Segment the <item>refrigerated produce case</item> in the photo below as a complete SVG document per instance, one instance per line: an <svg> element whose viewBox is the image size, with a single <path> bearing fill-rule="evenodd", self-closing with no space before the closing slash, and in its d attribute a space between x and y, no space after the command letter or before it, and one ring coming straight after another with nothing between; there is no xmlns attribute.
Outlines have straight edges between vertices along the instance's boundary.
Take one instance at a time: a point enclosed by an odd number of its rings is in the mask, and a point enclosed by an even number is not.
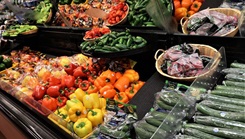
<svg viewBox="0 0 245 139"><path fill-rule="evenodd" d="M149 43L149 49L137 54L126 56L131 59L137 61L137 63L134 69L141 75L142 80L146 81L145 85L141 89L133 99L129 103L137 106L138 119L142 119L147 112L149 111L153 104L155 93L162 89L164 83L167 78L156 72L154 54L160 48L165 50L174 45L186 42L187 43L191 43L206 44L218 49L221 47L225 48L226 55L228 64L236 60L245 63L245 49L243 45L245 38L243 37L236 36L232 38L225 37L192 36L177 34L167 34L154 28L149 28L142 33L142 28L131 27L133 28L129 28L132 34L139 35L147 39ZM14 97L1 90L1 97L0 106L2 113L12 121L17 128L27 136L27 138L72 138L72 136L65 132L59 127L44 116L29 107L28 107ZM84 34L85 30L66 28L68 29L52 27L54 28L46 28L44 27L39 29L39 33L34 36L26 38L17 39L18 45L12 45L12 48L0 53L6 54L13 50L16 50L25 46L30 46L31 49L41 51L41 52L51 56L60 56L65 55L69 56L75 54L80 53L80 49L78 47ZM123 28L112 28L112 30L119 31L123 31ZM190 84L190 82L181 82L186 84Z"/></svg>

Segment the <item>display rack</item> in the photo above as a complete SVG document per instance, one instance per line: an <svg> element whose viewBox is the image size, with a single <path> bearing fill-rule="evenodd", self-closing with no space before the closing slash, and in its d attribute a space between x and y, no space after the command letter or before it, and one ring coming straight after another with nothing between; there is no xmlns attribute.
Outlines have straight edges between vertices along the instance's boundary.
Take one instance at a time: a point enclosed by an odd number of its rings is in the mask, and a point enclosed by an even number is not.
<svg viewBox="0 0 245 139"><path fill-rule="evenodd" d="M218 50L222 46L226 49L227 62L228 64L236 60L244 62L245 57L243 43L245 38L239 37L230 38L224 37L218 37L191 36L176 34L173 35L164 33L160 31L156 31L152 30L142 33L139 29L133 28L135 29L131 29L132 33L139 34L149 40L146 41L150 42L151 49L147 52L128 57L138 62L135 67L142 77L146 82L145 84L132 100L131 99L130 104L137 105L137 110L138 118L140 119L149 111L152 106L154 99L154 93L162 89L164 83L167 78L164 78L161 74L157 73L154 65L155 61L153 57L156 50L160 48L166 49L176 44L185 42L209 44ZM42 138L46 138L47 134L54 138L60 138L64 137L68 138L72 138L71 136L59 128L59 127L47 120L44 120L42 116L38 115L36 111L29 108L21 103L16 99L12 96L8 94L3 91L0 93L2 101L0 102L2 111L7 115L15 115L8 117L12 117L14 122L19 123L19 127L23 128L26 131L31 133L27 133L34 138L38 137ZM72 55L80 52L78 46L81 41L82 35L85 30L78 30L70 32L69 28L65 31L65 30L57 28L51 29L46 28L42 29L41 28L39 33L31 39L27 40L22 40L16 41L20 43L19 47L24 46L30 46L31 49L38 50L45 53L57 56L66 55ZM37 132L31 127L41 128L44 132ZM7 53L17 48L16 46L11 49L2 53ZM11 111L12 107L17 107L13 110L17 110L20 112ZM65 36L67 30L69 33L69 37ZM59 45L54 43L60 41ZM124 29L114 29L119 31ZM21 118L21 116L25 117L28 119ZM28 125L31 123L33 126ZM144 103L141 101L144 100Z"/></svg>

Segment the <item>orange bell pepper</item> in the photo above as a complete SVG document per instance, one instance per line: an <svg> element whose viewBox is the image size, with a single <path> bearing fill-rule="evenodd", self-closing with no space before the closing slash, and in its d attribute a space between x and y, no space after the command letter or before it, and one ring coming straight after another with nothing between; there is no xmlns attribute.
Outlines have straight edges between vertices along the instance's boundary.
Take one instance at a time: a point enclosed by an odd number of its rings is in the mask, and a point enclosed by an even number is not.
<svg viewBox="0 0 245 139"><path fill-rule="evenodd" d="M97 87L96 86L91 84L88 89L88 90L85 91L89 94L96 93L99 91Z"/></svg>
<svg viewBox="0 0 245 139"><path fill-rule="evenodd" d="M128 88L130 81L130 80L127 76L123 76L121 77L115 82L114 87L121 92L123 92Z"/></svg>
<svg viewBox="0 0 245 139"><path fill-rule="evenodd" d="M119 92L121 93L117 93L114 97L114 100L120 103L128 103L129 100L125 92ZM124 105L120 104L119 103L119 107L122 107Z"/></svg>
<svg viewBox="0 0 245 139"><path fill-rule="evenodd" d="M174 8L176 9L181 7L181 5L180 1L176 1L178 0L172 2L174 2Z"/></svg>
<svg viewBox="0 0 245 139"><path fill-rule="evenodd" d="M142 81L137 81L139 82L136 82L130 85L134 87L134 90L135 88L138 92L139 91L141 87L146 83Z"/></svg>
<svg viewBox="0 0 245 139"><path fill-rule="evenodd" d="M103 72L102 73L100 76L106 77L106 82L109 83L114 84L116 81L116 76L115 72L112 71L108 69L109 70L107 70Z"/></svg>
<svg viewBox="0 0 245 139"><path fill-rule="evenodd" d="M188 10L187 16L189 17L196 13L195 11L190 10L189 12Z"/></svg>
<svg viewBox="0 0 245 139"><path fill-rule="evenodd" d="M115 90L113 85L112 84L108 84L106 85L99 90L100 93L102 97L107 98L113 98L116 94L116 90Z"/></svg>
<svg viewBox="0 0 245 139"><path fill-rule="evenodd" d="M178 7L175 11L175 15L174 16L176 19L178 21L184 17L188 16L187 15L187 8L183 7L179 8Z"/></svg>
<svg viewBox="0 0 245 139"><path fill-rule="evenodd" d="M181 7L187 8L187 9L192 5L193 1L194 0L182 0L181 3Z"/></svg>
<svg viewBox="0 0 245 139"><path fill-rule="evenodd" d="M94 85L99 89L100 89L104 86L106 85L106 77L102 76L97 77L94 81Z"/></svg>
<svg viewBox="0 0 245 139"><path fill-rule="evenodd" d="M198 12L198 11L200 8L202 4L202 3L198 1L194 1L191 6L190 9L191 10L197 12Z"/></svg>
<svg viewBox="0 0 245 139"><path fill-rule="evenodd" d="M116 72L116 78L117 80L124 75L120 72Z"/></svg>
<svg viewBox="0 0 245 139"><path fill-rule="evenodd" d="M133 85L132 87L127 88L125 91L126 94L129 99L132 99L134 95L139 91L135 89Z"/></svg>

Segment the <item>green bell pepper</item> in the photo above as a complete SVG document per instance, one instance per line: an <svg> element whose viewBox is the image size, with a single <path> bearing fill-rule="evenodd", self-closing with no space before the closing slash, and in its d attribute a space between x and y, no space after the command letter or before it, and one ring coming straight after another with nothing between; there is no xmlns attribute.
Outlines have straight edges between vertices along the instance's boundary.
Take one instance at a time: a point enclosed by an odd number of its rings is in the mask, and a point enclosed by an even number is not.
<svg viewBox="0 0 245 139"><path fill-rule="evenodd" d="M12 60L9 58L7 58L2 61L6 68L10 68L12 65Z"/></svg>

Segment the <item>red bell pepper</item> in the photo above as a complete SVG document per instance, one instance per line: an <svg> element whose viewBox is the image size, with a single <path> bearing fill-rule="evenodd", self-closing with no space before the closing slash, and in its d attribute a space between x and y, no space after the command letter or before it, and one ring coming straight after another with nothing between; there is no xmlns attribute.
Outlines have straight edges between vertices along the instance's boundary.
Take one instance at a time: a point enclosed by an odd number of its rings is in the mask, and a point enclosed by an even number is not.
<svg viewBox="0 0 245 139"><path fill-rule="evenodd" d="M67 75L66 77L65 75L65 83L66 87L68 87L69 88L74 86L75 82L75 77L71 75Z"/></svg>
<svg viewBox="0 0 245 139"><path fill-rule="evenodd" d="M57 106L57 104L56 99L47 95L45 95L42 101L42 106L46 107L47 108L52 111L56 110Z"/></svg>
<svg viewBox="0 0 245 139"><path fill-rule="evenodd" d="M58 96L56 99L57 105L59 108L65 105L67 100L68 99L64 96Z"/></svg>
<svg viewBox="0 0 245 139"><path fill-rule="evenodd" d="M58 97L60 94L61 88L60 90L60 85L53 85L55 86L50 86L47 90L47 94L52 97Z"/></svg>
<svg viewBox="0 0 245 139"><path fill-rule="evenodd" d="M65 96L68 97L75 92L76 88L75 87L72 87L68 88L65 92Z"/></svg>
<svg viewBox="0 0 245 139"><path fill-rule="evenodd" d="M92 74L91 73L88 77L88 81L92 83L93 85L94 83L94 82L97 77L96 75Z"/></svg>
<svg viewBox="0 0 245 139"><path fill-rule="evenodd" d="M38 85L33 88L33 92L32 96L35 100L39 100L42 99L45 94L47 89L46 88L45 86Z"/></svg>
<svg viewBox="0 0 245 139"><path fill-rule="evenodd" d="M84 91L88 90L89 86L90 86L90 82L87 80L83 80L79 86L79 88L80 88Z"/></svg>
<svg viewBox="0 0 245 139"><path fill-rule="evenodd" d="M75 64L71 63L69 65L65 65L65 69L64 67L65 72L69 75L73 75L73 70L77 68L77 66Z"/></svg>
<svg viewBox="0 0 245 139"><path fill-rule="evenodd" d="M75 70L74 68L73 75L75 78L80 77L86 77L87 76L86 73L85 73L83 68L81 67L83 66L81 66L77 67Z"/></svg>
<svg viewBox="0 0 245 139"><path fill-rule="evenodd" d="M82 79L78 77L78 78L75 79L75 81L74 85L77 89L78 88L82 81Z"/></svg>
<svg viewBox="0 0 245 139"><path fill-rule="evenodd" d="M53 76L51 76L48 78L48 82L49 86L52 86L57 85L61 83L61 80Z"/></svg>

